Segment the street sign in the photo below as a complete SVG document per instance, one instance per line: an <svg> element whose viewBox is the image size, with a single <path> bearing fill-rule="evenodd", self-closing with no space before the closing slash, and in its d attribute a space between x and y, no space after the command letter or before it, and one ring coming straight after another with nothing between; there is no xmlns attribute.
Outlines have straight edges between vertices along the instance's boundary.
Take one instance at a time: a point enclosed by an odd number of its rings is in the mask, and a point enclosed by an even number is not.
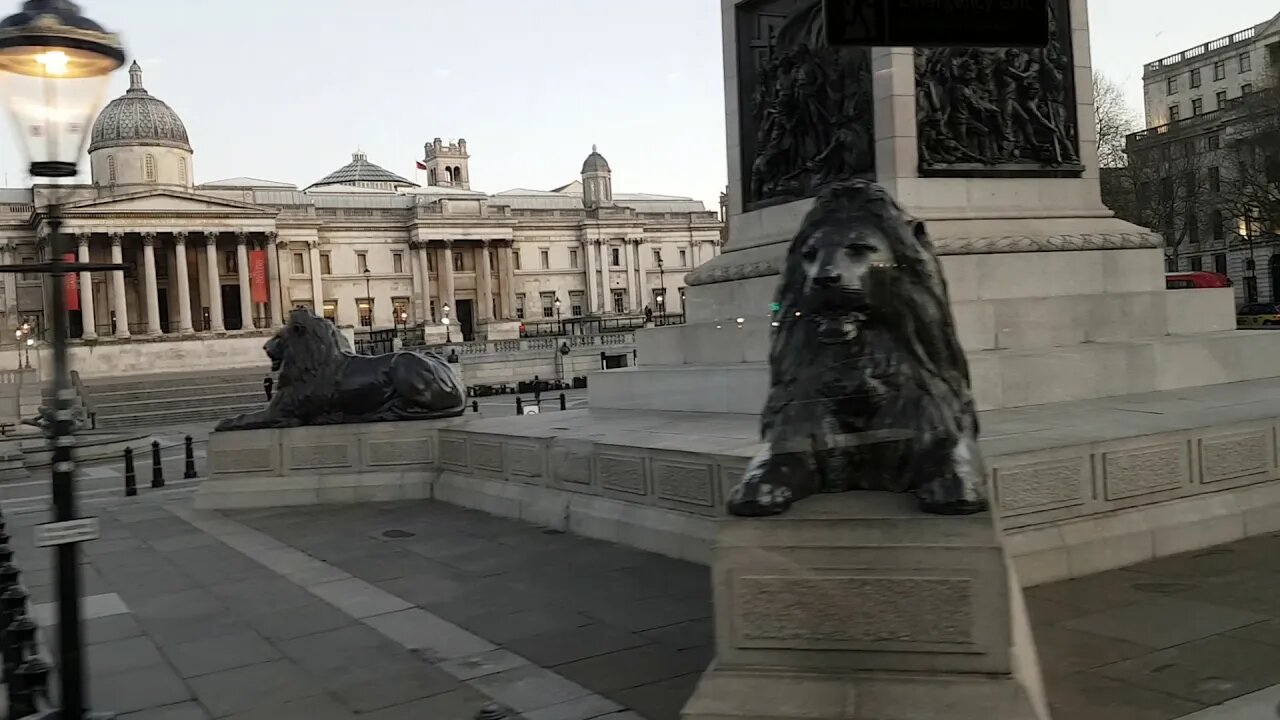
<svg viewBox="0 0 1280 720"><path fill-rule="evenodd" d="M1049 40L1049 0L823 0L824 20L828 43L839 46L989 47L1046 47Z"/></svg>
<svg viewBox="0 0 1280 720"><path fill-rule="evenodd" d="M524 415L538 415L540 412L539 407L535 406L531 406L524 409Z"/></svg>
<svg viewBox="0 0 1280 720"><path fill-rule="evenodd" d="M35 547L47 547L73 543L78 543L96 539L100 536L99 521L97 517L88 517L66 521L47 523L35 526L34 531Z"/></svg>

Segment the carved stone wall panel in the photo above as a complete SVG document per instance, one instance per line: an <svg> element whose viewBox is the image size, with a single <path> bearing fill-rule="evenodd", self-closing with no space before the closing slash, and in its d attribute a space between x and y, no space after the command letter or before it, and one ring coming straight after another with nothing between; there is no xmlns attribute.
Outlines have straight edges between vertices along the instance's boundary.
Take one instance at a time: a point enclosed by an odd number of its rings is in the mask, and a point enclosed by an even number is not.
<svg viewBox="0 0 1280 720"><path fill-rule="evenodd" d="M1000 511L1004 515L1017 515L1058 509L1085 504L1091 492L1090 481L1090 458L1086 455L1025 465L999 466L993 469L992 474Z"/></svg>
<svg viewBox="0 0 1280 720"><path fill-rule="evenodd" d="M469 469L469 456L466 438L441 433L438 441L440 446L439 450L441 464L450 468L464 471Z"/></svg>
<svg viewBox="0 0 1280 720"><path fill-rule="evenodd" d="M744 575L732 579L732 602L735 646L744 649L786 648L791 649L879 649L886 645L909 645L954 646L954 652L964 652L975 643L974 587L971 578L880 576L847 574L819 576L778 576Z"/></svg>
<svg viewBox="0 0 1280 720"><path fill-rule="evenodd" d="M500 474L505 472L505 465L501 443L496 441L480 440L472 439L469 443L470 458L473 469L491 472Z"/></svg>
<svg viewBox="0 0 1280 720"><path fill-rule="evenodd" d="M365 455L367 464L374 467L430 464L433 460L433 455L431 443L428 439L419 438L410 440L367 440L365 446Z"/></svg>
<svg viewBox="0 0 1280 720"><path fill-rule="evenodd" d="M586 489L592 485L592 461L591 448L589 444L584 444L580 447L568 444L557 444L550 448L550 462L552 477L555 482L567 485L572 489Z"/></svg>
<svg viewBox="0 0 1280 720"><path fill-rule="evenodd" d="M545 473L545 464L546 454L544 448L540 445L532 443L514 442L506 442L505 447L505 460L508 473L514 478L522 479L526 481L537 481L542 479Z"/></svg>
<svg viewBox="0 0 1280 720"><path fill-rule="evenodd" d="M350 446L344 443L338 444L331 443L327 444L297 445L287 447L288 461L288 468L292 470L321 469L349 467L353 465Z"/></svg>
<svg viewBox="0 0 1280 720"><path fill-rule="evenodd" d="M1188 484L1189 468L1188 448L1185 442L1127 450L1111 451L1102 454L1104 498L1111 501L1176 489Z"/></svg>
<svg viewBox="0 0 1280 720"><path fill-rule="evenodd" d="M1201 483L1207 484L1239 478L1251 475L1268 473L1271 467L1272 451L1268 432L1260 430L1252 433L1203 438L1199 439Z"/></svg>
<svg viewBox="0 0 1280 720"><path fill-rule="evenodd" d="M596 465L600 488L632 495L645 496L649 494L644 458L637 456L628 456L599 452L596 456Z"/></svg>
<svg viewBox="0 0 1280 720"><path fill-rule="evenodd" d="M275 460L275 448L269 447L239 448L218 453L214 465L217 474L227 474L251 472L269 472L276 469Z"/></svg>
<svg viewBox="0 0 1280 720"><path fill-rule="evenodd" d="M681 505L692 505L701 508L713 508L718 504L715 480L715 466L711 464L684 462L659 458L654 458L651 463L654 480L654 491L658 499Z"/></svg>
<svg viewBox="0 0 1280 720"><path fill-rule="evenodd" d="M737 63L743 199L745 211L814 196L822 187L844 179L874 176L874 134L870 54L865 48L831 47L825 41L822 0L757 0L736 6Z"/></svg>
<svg viewBox="0 0 1280 720"><path fill-rule="evenodd" d="M921 176L984 177L1078 177L1082 172L1076 99L1074 54L1070 17L1070 0L1050 0L1050 41L1048 47L1031 49L981 48L922 48L915 51L916 122Z"/></svg>

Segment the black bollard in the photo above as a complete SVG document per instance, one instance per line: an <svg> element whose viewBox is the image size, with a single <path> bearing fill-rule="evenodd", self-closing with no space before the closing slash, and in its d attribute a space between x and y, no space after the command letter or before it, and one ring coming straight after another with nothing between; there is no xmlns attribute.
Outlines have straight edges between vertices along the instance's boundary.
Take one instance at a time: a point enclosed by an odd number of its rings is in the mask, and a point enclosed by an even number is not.
<svg viewBox="0 0 1280 720"><path fill-rule="evenodd" d="M193 445L193 437L188 434L185 438L185 458L184 479L193 479L197 477L195 466L194 452Z"/></svg>
<svg viewBox="0 0 1280 720"><path fill-rule="evenodd" d="M160 445L159 441L153 441L152 446L152 473L151 488L163 488L165 484L160 453Z"/></svg>
<svg viewBox="0 0 1280 720"><path fill-rule="evenodd" d="M12 551L6 545L5 549L10 558L0 565L0 596L11 588L19 586L20 570L11 562L12 556ZM4 627L0 625L0 630Z"/></svg>
<svg viewBox="0 0 1280 720"><path fill-rule="evenodd" d="M506 711L500 706L496 704L491 704L482 708L475 716L475 720L505 720L508 716Z"/></svg>
<svg viewBox="0 0 1280 720"><path fill-rule="evenodd" d="M561 412L567 410L567 403L566 394L562 392L559 396L559 404Z"/></svg>
<svg viewBox="0 0 1280 720"><path fill-rule="evenodd" d="M13 558L13 552L10 546L6 545L0 545L0 566L6 565L11 563ZM4 586L0 585L0 590L2 590Z"/></svg>
<svg viewBox="0 0 1280 720"><path fill-rule="evenodd" d="M18 617L26 614L27 602L30 594L20 585L16 583L0 595L0 628L8 628L13 621Z"/></svg>
<svg viewBox="0 0 1280 720"><path fill-rule="evenodd" d="M137 495L136 478L134 463L133 452L131 448L127 447L124 451L125 473L125 495L131 497Z"/></svg>
<svg viewBox="0 0 1280 720"><path fill-rule="evenodd" d="M478 401L477 400L473 400L471 405L472 405L473 414L474 413L478 413L479 411Z"/></svg>
<svg viewBox="0 0 1280 720"><path fill-rule="evenodd" d="M518 396L516 399L516 413L518 416L523 415L523 402L522 398Z"/></svg>
<svg viewBox="0 0 1280 720"><path fill-rule="evenodd" d="M49 706L49 679L51 668L47 663L34 654L16 669L14 684L17 690L10 692L10 718L24 718L37 714L41 709L40 705Z"/></svg>
<svg viewBox="0 0 1280 720"><path fill-rule="evenodd" d="M11 693L17 683L14 680L16 671L20 667L30 654L35 654L35 638L38 627L32 619L24 614L16 616L12 622L6 627L3 642L3 674L5 681L9 684ZM10 701L12 708L12 694L10 694Z"/></svg>

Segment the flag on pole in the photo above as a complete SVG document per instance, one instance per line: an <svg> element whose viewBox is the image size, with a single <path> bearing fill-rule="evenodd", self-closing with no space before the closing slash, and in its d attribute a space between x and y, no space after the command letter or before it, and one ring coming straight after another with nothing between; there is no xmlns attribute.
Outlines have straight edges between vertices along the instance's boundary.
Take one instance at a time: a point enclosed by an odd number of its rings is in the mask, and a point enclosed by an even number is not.
<svg viewBox="0 0 1280 720"><path fill-rule="evenodd" d="M65 274L63 282L64 301L67 310L72 311L76 311L80 310L80 296L78 278L78 274L74 272L69 272ZM65 263L73 263L77 262L77 255L74 253L66 253L62 256Z"/></svg>
<svg viewBox="0 0 1280 720"><path fill-rule="evenodd" d="M415 161L416 169L419 170L426 170L427 168L426 164L421 161Z"/></svg>

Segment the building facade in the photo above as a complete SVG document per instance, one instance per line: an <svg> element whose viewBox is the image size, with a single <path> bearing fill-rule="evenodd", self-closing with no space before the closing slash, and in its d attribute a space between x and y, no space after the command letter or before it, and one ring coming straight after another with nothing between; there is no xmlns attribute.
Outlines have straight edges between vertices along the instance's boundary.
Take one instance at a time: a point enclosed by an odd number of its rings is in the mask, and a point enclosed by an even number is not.
<svg viewBox="0 0 1280 720"><path fill-rule="evenodd" d="M1275 89L1280 75L1280 18L1279 14L1262 23L1146 64L1143 73L1146 128L1126 138L1127 168L1111 169L1103 190L1111 186L1112 207L1126 219L1154 228L1164 235L1168 271L1210 271L1228 275L1233 281L1238 302L1280 301L1280 243L1272 223L1245 217L1231 174L1240 168L1234 156L1246 135L1255 131L1260 99ZM1268 104L1260 112L1273 112Z"/></svg>
<svg viewBox="0 0 1280 720"><path fill-rule="evenodd" d="M229 333L280 326L289 308L308 307L342 325L370 328L422 327L429 339L444 338L446 317L454 339L515 336L521 322L682 310L683 275L720 252L722 223L717 212L688 197L613 193L611 166L595 148L581 167L580 179L549 191L518 189L491 194L472 189L466 142L434 139L424 147L425 187L371 163L364 153L309 187L244 177L196 184L193 148L179 115L145 89L141 67L133 63L129 91L106 106L93 126L90 148L91 184L0 190L0 254L11 263L35 262L49 254L48 209L58 201L65 233L74 236L79 259L125 263L128 270L80 274L75 283L71 334L84 343ZM25 318L43 326L49 282L34 275L4 278L5 340Z"/></svg>

